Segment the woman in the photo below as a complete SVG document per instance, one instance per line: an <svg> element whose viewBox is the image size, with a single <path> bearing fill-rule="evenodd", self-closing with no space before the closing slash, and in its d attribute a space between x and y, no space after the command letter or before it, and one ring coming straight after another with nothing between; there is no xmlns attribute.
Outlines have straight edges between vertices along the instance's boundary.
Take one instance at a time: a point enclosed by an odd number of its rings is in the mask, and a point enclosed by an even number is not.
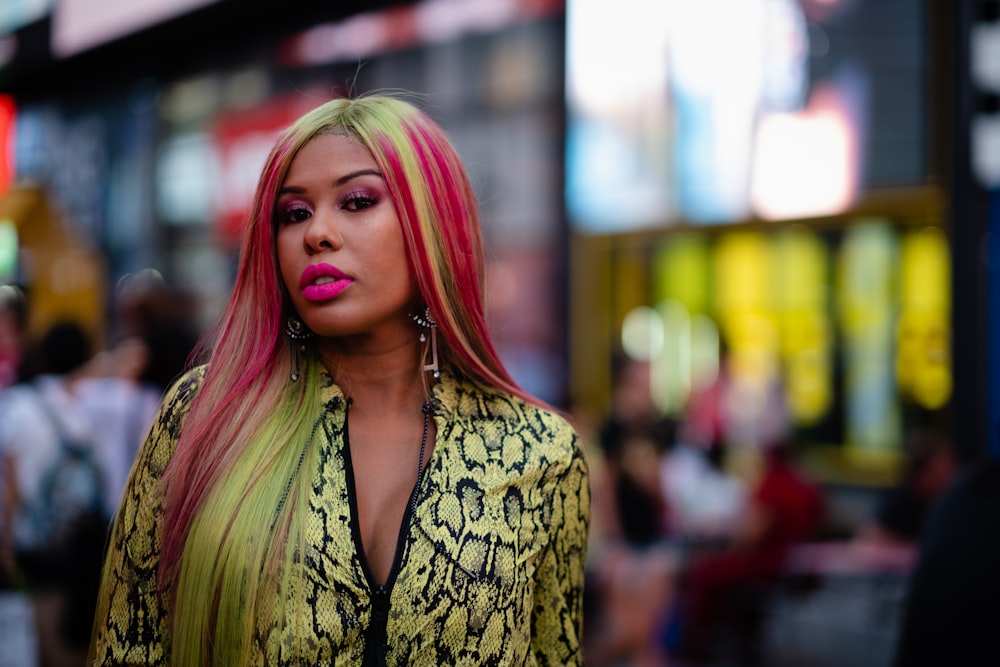
<svg viewBox="0 0 1000 667"><path fill-rule="evenodd" d="M169 393L136 463L112 537L91 651L93 664L234 665L306 665L579 664L583 574L589 503L586 463L571 426L516 386L502 366L487 334L482 302L483 250L474 197L459 158L438 126L407 102L387 97L331 100L303 116L282 135L264 166L243 247L233 294L220 321L208 364L190 371Z"/></svg>

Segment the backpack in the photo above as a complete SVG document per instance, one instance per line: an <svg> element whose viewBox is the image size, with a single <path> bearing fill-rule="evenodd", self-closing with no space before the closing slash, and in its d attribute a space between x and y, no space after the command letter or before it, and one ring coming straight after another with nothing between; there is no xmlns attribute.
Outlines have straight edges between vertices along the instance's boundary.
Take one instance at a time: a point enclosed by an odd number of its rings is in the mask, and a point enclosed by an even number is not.
<svg viewBox="0 0 1000 667"><path fill-rule="evenodd" d="M41 535L44 544L54 547L66 541L78 524L89 516L103 514L103 474L89 443L74 439L67 433L54 410L39 392L39 401L58 434L59 442L59 454L41 477L39 498L32 517L37 535Z"/></svg>

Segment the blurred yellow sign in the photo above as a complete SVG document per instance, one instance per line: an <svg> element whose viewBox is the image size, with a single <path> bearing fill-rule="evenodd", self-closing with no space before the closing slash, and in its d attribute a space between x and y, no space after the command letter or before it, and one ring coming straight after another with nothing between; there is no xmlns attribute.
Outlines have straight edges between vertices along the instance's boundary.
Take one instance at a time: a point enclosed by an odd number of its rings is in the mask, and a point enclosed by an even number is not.
<svg viewBox="0 0 1000 667"><path fill-rule="evenodd" d="M43 189L35 187L13 187L0 197L0 220L10 220L16 228L18 267L17 282L21 283L28 301L27 335L31 338L40 338L50 326L61 320L72 320L83 326L98 347L103 343L106 312L105 303L106 270L104 259L90 240L75 230L70 221L57 216Z"/></svg>

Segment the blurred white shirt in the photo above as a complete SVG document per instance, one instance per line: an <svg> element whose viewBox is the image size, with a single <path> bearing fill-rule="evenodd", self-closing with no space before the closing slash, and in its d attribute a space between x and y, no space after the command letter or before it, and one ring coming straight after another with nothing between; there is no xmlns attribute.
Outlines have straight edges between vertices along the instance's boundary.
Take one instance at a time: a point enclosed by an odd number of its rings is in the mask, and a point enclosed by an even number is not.
<svg viewBox="0 0 1000 667"><path fill-rule="evenodd" d="M744 481L711 465L702 451L690 445L679 443L662 459L660 470L661 485L670 513L670 521L673 532L682 538L697 539L722 539L732 536L743 514L747 491Z"/></svg>
<svg viewBox="0 0 1000 667"><path fill-rule="evenodd" d="M74 380L71 385L59 377L42 375L29 384L16 385L0 392L0 454L13 460L22 505L29 506L40 497L42 480L60 453L59 428L76 441L89 444L102 471L103 495L108 518L116 511L137 450L151 423L161 399L159 391L122 378L85 378ZM41 536L35 534L34 527L23 511L14 517L13 536L17 550L38 547ZM46 402L59 421L57 428L41 400Z"/></svg>

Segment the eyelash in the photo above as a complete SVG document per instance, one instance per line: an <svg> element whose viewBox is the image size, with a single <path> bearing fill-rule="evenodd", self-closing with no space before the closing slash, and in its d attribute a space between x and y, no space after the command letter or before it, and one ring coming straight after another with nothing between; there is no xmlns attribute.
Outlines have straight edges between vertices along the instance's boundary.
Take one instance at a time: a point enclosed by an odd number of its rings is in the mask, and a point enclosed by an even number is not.
<svg viewBox="0 0 1000 667"><path fill-rule="evenodd" d="M379 197L363 192L352 192L343 198L339 208L351 212L359 212L372 207L379 202ZM313 214L310 207L296 203L280 211L277 216L277 222L283 225L292 224L306 220Z"/></svg>
<svg viewBox="0 0 1000 667"><path fill-rule="evenodd" d="M303 221L311 215L311 210L307 207L299 205L295 205L280 211L277 216L277 222L282 225L285 225ZM309 216L299 217L295 217L304 212L309 214Z"/></svg>
<svg viewBox="0 0 1000 667"><path fill-rule="evenodd" d="M352 211L360 211L374 206L378 201L378 197L364 192L352 192L345 197L342 202L340 207L345 210ZM361 206L358 206L359 203L365 203Z"/></svg>

